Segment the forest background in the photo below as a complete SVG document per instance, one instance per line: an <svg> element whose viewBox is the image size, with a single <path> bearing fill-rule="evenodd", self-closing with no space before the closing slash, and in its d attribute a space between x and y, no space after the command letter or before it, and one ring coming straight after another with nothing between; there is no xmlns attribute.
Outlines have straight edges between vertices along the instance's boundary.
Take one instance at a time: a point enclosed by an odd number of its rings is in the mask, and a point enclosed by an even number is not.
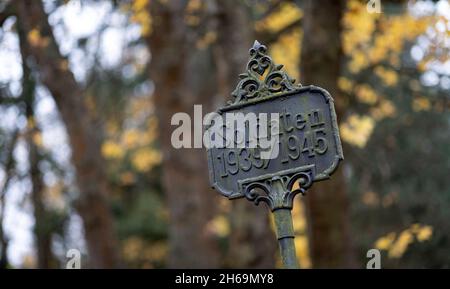
<svg viewBox="0 0 450 289"><path fill-rule="evenodd" d="M205 112L214 110L226 102L245 68L249 49L255 39L269 47L269 54L303 85L313 84L326 88L334 96L345 159L330 181L317 183L305 198L298 197L293 211L297 253L301 268L365 268L367 251L375 247L382 252L382 268L450 268L450 126L450 5L448 1L371 1L380 4L381 14L367 8L368 1L345 0L196 0L52 1L0 0L0 268L65 268L69 249L81 251L82 268L279 268L280 263L272 221L267 209L243 200L230 202L209 188L205 150L199 149L174 149L170 143L170 117L177 112L193 113L193 104L202 104Z"/></svg>

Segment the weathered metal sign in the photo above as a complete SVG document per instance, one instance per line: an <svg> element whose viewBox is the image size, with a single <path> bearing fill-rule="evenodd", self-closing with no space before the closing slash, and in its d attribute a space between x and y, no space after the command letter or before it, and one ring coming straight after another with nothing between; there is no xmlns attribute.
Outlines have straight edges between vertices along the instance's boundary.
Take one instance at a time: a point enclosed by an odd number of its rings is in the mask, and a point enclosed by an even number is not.
<svg viewBox="0 0 450 289"><path fill-rule="evenodd" d="M250 59L247 66L247 72L239 76L241 79L233 93L234 100L218 110L218 114L222 119L224 126L227 122L226 115L230 113L253 114L260 116L261 114L274 115L278 117L277 143L271 149L277 152L268 158L261 158L262 149L260 147L236 146L212 147L207 150L210 173L210 182L213 188L229 198L245 197L256 202L266 201L272 209L279 207L292 207L292 200L295 194L302 191L291 191L294 183L300 180L303 187L309 187L312 182L326 179L334 172L343 156L339 135L333 99L327 91L315 86L308 86L294 85L294 81L282 69L282 65L275 65L267 54L265 46L256 42L250 50ZM269 194L275 180L279 181L285 194L276 200ZM244 131L248 133L252 124L244 126ZM265 194L257 193L255 189L261 189ZM268 121L268 131L272 127ZM258 126L265 125L258 122Z"/></svg>

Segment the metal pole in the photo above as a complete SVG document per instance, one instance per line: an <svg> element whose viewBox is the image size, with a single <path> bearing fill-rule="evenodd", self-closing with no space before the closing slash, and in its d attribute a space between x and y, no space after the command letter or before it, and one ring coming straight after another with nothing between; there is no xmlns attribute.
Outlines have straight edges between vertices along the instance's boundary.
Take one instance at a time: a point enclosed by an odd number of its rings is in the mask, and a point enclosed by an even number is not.
<svg viewBox="0 0 450 289"><path fill-rule="evenodd" d="M295 237L291 212L291 208L280 206L275 206L272 211L274 215L275 225L276 229L277 237L279 244L283 267L287 269L298 269L299 265L296 256L296 252L294 239ZM277 196L277 199L284 199L284 190L282 184L280 180L273 181L272 189L271 187L273 196Z"/></svg>
<svg viewBox="0 0 450 289"><path fill-rule="evenodd" d="M276 229L280 250L283 266L286 269L298 269L299 265L296 256L296 252L294 238L295 237L294 232L292 219L291 210L286 208L280 208L273 211L275 222Z"/></svg>

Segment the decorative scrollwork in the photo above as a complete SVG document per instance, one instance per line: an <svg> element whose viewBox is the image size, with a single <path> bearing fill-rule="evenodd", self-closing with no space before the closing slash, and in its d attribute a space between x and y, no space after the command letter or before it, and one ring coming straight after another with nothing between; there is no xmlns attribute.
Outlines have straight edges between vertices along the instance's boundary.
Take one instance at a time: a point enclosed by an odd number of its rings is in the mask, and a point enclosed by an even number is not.
<svg viewBox="0 0 450 289"><path fill-rule="evenodd" d="M276 176L262 181L254 182L244 186L244 194L247 199L254 202L257 206L260 202L264 202L269 206L272 211L277 209L284 208L292 209L294 197L299 193L305 195L306 191L312 184L312 175L308 172L300 172L290 176ZM294 185L298 182L299 186L298 188L293 190Z"/></svg>
<svg viewBox="0 0 450 289"><path fill-rule="evenodd" d="M290 91L301 85L294 85L295 79L289 77L289 76L286 72L282 70L283 65L275 65L272 60L267 54L267 48L256 40L253 46L249 51L250 59L247 65L247 72L240 75L239 74L240 80L236 88L232 93L234 100L229 102L229 104L236 104L247 101L251 99L259 98L267 96L271 94Z"/></svg>

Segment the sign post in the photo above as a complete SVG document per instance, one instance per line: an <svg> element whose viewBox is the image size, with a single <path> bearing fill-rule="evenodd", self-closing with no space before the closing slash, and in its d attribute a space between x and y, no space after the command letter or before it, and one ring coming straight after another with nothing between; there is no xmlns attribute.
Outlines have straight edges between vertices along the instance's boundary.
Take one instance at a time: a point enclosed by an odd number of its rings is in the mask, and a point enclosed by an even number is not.
<svg viewBox="0 0 450 289"><path fill-rule="evenodd" d="M264 201L274 214L277 236L284 268L299 268L295 249L293 224L291 213L294 197L299 193L304 195L313 182L327 179L336 169L343 156L333 99L327 91L319 87L295 85L295 80L289 77L280 64L276 66L267 54L267 48L256 40L250 51L250 59L247 65L247 71L239 76L240 80L232 94L234 99L218 110L206 125L208 140L207 148L210 182L212 187L230 199L244 198L257 204Z"/></svg>

